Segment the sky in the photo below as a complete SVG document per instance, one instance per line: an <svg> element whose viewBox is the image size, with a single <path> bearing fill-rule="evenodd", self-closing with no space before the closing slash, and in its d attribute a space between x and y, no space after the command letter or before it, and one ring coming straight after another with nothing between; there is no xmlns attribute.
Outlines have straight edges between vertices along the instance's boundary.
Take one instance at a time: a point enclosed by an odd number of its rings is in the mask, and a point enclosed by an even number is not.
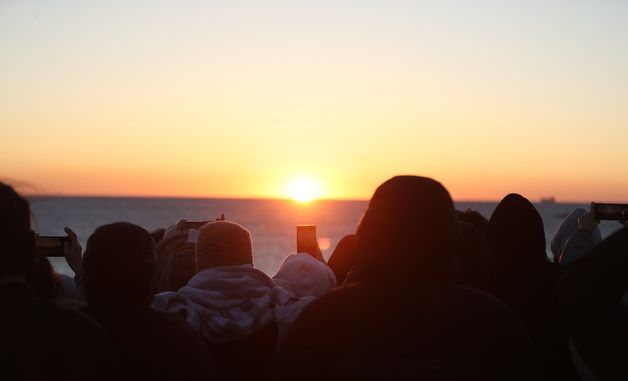
<svg viewBox="0 0 628 381"><path fill-rule="evenodd" d="M628 2L616 0L594 1L295 1L0 1L0 177L26 192L47 194L203 197L285 197L295 178L307 178L318 185L318 197L366 200L380 183L395 174L416 174L439 179L457 200L496 200L513 191L535 200L553 195L558 201L628 201Z"/></svg>

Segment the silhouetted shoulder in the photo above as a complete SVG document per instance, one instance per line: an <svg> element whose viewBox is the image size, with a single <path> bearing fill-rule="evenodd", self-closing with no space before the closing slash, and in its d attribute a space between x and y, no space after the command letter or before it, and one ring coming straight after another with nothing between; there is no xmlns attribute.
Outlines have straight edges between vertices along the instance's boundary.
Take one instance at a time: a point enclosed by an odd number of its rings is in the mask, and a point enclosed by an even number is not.
<svg viewBox="0 0 628 381"><path fill-rule="evenodd" d="M131 312L129 311L123 315L110 318L96 317L102 323L110 337L119 362L123 371L128 378L161 380L172 379L192 379L212 377L215 373L214 363L206 347L185 321L177 316L148 308L144 308Z"/></svg>
<svg viewBox="0 0 628 381"><path fill-rule="evenodd" d="M384 303L389 307L393 307L401 313L411 313L426 308L432 310L442 304L437 299L441 297L456 298L459 309L464 309L467 318L471 314L485 314L489 313L496 318L500 318L512 322L519 327L523 327L514 314L509 310L507 306L493 296L478 290L456 285L429 286L428 289L420 289L414 290L410 288L385 289L381 290L369 285L356 284L349 286L337 288L318 299L308 306L298 320L295 326L301 326L307 324L324 325L326 319L332 321L335 317L351 315L357 315L361 312L374 308L373 303ZM436 304L426 306L418 303L431 300ZM452 305L447 308L454 308Z"/></svg>
<svg viewBox="0 0 628 381"><path fill-rule="evenodd" d="M367 379L414 379L418 377L425 379L528 379L539 376L539 368L531 343L523 326L507 307L489 295L460 286L438 285L413 286L401 285L380 289L365 284L335 290L316 301L298 319L279 352L277 374L283 379L287 379L301 368L300 375L307 374L314 379L325 377L343 377Z"/></svg>
<svg viewBox="0 0 628 381"><path fill-rule="evenodd" d="M78 312L65 309L48 302L32 300L25 298L15 299L24 291L14 288L8 292L12 293L12 307L4 311L0 317L0 335L3 341L2 360L2 376L10 379L10 375L26 379L104 380L117 379L118 371L109 342L104 331L90 318ZM4 351L8 349L11 354ZM9 298L3 298L6 302Z"/></svg>

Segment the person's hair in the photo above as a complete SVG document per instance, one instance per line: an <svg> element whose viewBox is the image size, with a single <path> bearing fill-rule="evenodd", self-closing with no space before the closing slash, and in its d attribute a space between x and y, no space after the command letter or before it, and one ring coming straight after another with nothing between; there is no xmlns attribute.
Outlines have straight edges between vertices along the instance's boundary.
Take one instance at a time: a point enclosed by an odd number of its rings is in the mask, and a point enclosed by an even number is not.
<svg viewBox="0 0 628 381"><path fill-rule="evenodd" d="M489 221L489 250L495 263L501 266L519 266L546 261L544 225L541 216L529 200L518 194L509 194L498 204Z"/></svg>
<svg viewBox="0 0 628 381"><path fill-rule="evenodd" d="M359 268L360 279L382 278L390 280L399 279L409 279L434 280L451 279L455 273L455 255L460 251L460 232L452 200L447 190L438 182L429 178L414 176L399 176L389 179L377 188L359 225L356 235L356 261Z"/></svg>
<svg viewBox="0 0 628 381"><path fill-rule="evenodd" d="M120 308L132 308L148 306L152 299L157 268L154 241L146 230L136 225L124 222L119 222L100 227L89 237L82 263L84 285L86 298L90 308L107 312Z"/></svg>
<svg viewBox="0 0 628 381"><path fill-rule="evenodd" d="M36 246L34 233L31 229L30 208L29 202L18 194L11 186L0 182L0 277L13 276L27 276L33 269L36 262Z"/></svg>

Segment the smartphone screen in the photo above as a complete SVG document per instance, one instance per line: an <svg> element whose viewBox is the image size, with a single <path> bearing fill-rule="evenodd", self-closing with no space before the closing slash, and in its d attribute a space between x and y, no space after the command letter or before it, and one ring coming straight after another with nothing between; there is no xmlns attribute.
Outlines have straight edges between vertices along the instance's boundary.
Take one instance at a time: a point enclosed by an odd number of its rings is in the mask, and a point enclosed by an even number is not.
<svg viewBox="0 0 628 381"><path fill-rule="evenodd" d="M303 252L308 253L312 255L316 255L316 251L317 247L316 225L297 225L297 253Z"/></svg>
<svg viewBox="0 0 628 381"><path fill-rule="evenodd" d="M40 254L49 257L64 257L64 246L67 242L69 245L69 238L66 236L37 236L36 240L37 242L37 249Z"/></svg>
<svg viewBox="0 0 628 381"><path fill-rule="evenodd" d="M614 220L619 221L628 220L628 204L619 204L597 203L592 203L592 208L595 220Z"/></svg>

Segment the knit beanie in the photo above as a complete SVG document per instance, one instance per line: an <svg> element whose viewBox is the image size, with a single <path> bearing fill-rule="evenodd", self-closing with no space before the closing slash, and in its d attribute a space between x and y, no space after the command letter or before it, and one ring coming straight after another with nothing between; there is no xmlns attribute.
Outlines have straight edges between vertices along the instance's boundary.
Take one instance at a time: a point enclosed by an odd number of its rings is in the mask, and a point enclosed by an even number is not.
<svg viewBox="0 0 628 381"><path fill-rule="evenodd" d="M224 221L215 221L202 226L198 232L196 247L196 268L197 272L210 267L242 265L243 264L252 264L252 245L250 233L240 225L232 222Z"/></svg>

